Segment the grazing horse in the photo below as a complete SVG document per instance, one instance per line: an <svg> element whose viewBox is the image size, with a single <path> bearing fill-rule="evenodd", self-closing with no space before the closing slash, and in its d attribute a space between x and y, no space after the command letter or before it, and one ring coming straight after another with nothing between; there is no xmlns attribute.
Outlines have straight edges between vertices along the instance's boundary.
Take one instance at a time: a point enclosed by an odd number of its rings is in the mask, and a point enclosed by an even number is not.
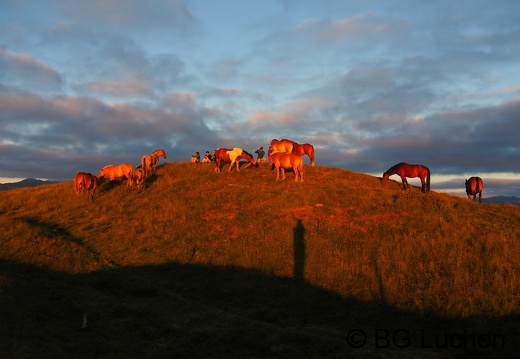
<svg viewBox="0 0 520 359"><path fill-rule="evenodd" d="M466 191L468 197L471 201L471 195L473 195L473 201L476 201L476 195L479 194L479 203L481 203L482 192L484 187L483 180L479 177L472 177L465 181Z"/></svg>
<svg viewBox="0 0 520 359"><path fill-rule="evenodd" d="M154 174L159 161L159 157L163 157L165 159L167 158L166 154L164 150L165 149L157 149L159 150L155 150L152 154L145 155L142 157L141 164L145 172L145 176L147 176L151 174Z"/></svg>
<svg viewBox="0 0 520 359"><path fill-rule="evenodd" d="M132 186L132 180L133 166L128 163L123 163L118 166L114 165L108 165L104 167L100 170L99 176L100 178L107 177L112 181L117 178L127 177L127 186Z"/></svg>
<svg viewBox="0 0 520 359"><path fill-rule="evenodd" d="M90 173L80 172L78 170L74 180L77 193L78 195L83 188L87 193L88 197L92 202L95 191L97 187L97 177Z"/></svg>
<svg viewBox="0 0 520 359"><path fill-rule="evenodd" d="M403 190L410 187L408 183L406 178L414 178L418 177L421 179L422 189L423 193L430 191L430 170L426 166L420 165L411 165L403 162L395 165L383 173L382 184L387 182L390 176L396 174L400 176L403 184Z"/></svg>
<svg viewBox="0 0 520 359"><path fill-rule="evenodd" d="M215 158L216 164L215 172L220 173L221 171L221 161L227 162L231 163L227 171L230 172L232 168L234 163L236 163L236 168L239 173L239 161L243 158L247 160L248 164L243 168L247 168L251 165L258 167L257 163L253 156L249 153L241 148L225 149L227 148L220 148L215 150L213 154Z"/></svg>
<svg viewBox="0 0 520 359"><path fill-rule="evenodd" d="M134 187L134 183L137 187L137 192L139 193L142 188L144 184L145 178L146 178L145 173L142 167L138 166L133 170L132 177L132 191Z"/></svg>
<svg viewBox="0 0 520 359"><path fill-rule="evenodd" d="M276 180L279 180L280 171L282 174L282 180L286 180L285 173L285 169L293 169L295 176L295 182L298 182L298 177L303 183L303 157L295 153L274 152L270 151L268 157L269 161L269 165L271 165L271 169L276 168Z"/></svg>
<svg viewBox="0 0 520 359"><path fill-rule="evenodd" d="M293 152L301 156L306 155L309 157L311 166L315 166L314 159L315 158L314 151L314 147L313 145L308 143L302 144L300 144L291 140L286 139L282 139L281 142L288 142L292 143L293 147L292 153Z"/></svg>
<svg viewBox="0 0 520 359"><path fill-rule="evenodd" d="M292 141L282 140L280 141L276 139L274 139L270 141L270 150L271 148L273 152L280 152L289 153L293 152L293 145Z"/></svg>

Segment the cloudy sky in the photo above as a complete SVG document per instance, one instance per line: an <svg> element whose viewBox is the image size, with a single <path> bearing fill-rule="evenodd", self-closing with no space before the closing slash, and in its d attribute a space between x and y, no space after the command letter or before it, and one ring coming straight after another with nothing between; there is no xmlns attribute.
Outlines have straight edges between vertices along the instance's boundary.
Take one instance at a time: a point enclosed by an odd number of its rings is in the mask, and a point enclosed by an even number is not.
<svg viewBox="0 0 520 359"><path fill-rule="evenodd" d="M435 1L389 0L268 0L256 1L230 0L92 0L2 0L0 15L0 183L28 177L70 181L78 170L98 173L105 164L127 162L138 164L142 155L164 147L169 158L164 162L189 161L192 152L239 146L251 152L275 138L287 138L316 146L316 163L380 176L388 168L401 161L424 164L432 170L432 189L453 193L464 190L464 178L478 174L485 180L484 196L520 194L520 1L439 0Z"/></svg>

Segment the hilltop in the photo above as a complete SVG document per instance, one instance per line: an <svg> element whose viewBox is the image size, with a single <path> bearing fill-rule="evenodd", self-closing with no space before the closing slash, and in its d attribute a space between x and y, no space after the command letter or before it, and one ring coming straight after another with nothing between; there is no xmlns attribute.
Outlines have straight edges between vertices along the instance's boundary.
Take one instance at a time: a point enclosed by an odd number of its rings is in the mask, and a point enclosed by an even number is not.
<svg viewBox="0 0 520 359"><path fill-rule="evenodd" d="M501 356L515 354L520 310L520 283L517 278L520 261L520 207L508 205L481 204L433 191L425 195L417 188L405 191L393 180L384 187L376 177L330 167L305 167L304 183L294 183L292 173L287 173L287 181L274 181L275 174L265 165L215 174L211 164L169 163L160 167L141 193L129 190L124 183L101 183L92 203L74 191L72 181L0 192L0 224L3 229L0 253L0 334L6 340L0 347L2 357L137 357L326 357L459 357L469 355ZM457 342L464 333L493 341L488 344L476 341ZM382 330L400 335L385 343ZM438 338L447 345L435 344Z"/></svg>

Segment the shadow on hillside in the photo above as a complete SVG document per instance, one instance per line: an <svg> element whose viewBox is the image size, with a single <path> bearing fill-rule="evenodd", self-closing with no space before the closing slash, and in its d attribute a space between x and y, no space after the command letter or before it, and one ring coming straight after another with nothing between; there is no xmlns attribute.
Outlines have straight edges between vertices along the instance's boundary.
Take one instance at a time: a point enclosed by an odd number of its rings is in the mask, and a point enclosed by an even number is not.
<svg viewBox="0 0 520 359"><path fill-rule="evenodd" d="M2 358L19 357L94 357L117 358L223 357L228 358L276 356L287 358L315 357L332 358L385 356L390 357L504 357L518 355L518 317L466 320L458 318L445 319L432 315L417 316L383 303L370 303L342 297L304 282L270 276L256 270L204 265L191 265L172 263L163 265L113 269L78 275L52 272L14 262L0 261L0 354Z"/></svg>
<svg viewBox="0 0 520 359"><path fill-rule="evenodd" d="M293 230L293 245L294 253L293 257L294 261L293 268L293 275L295 280L298 281L303 282L305 278L304 274L305 268L305 229L301 219L298 219L295 227Z"/></svg>

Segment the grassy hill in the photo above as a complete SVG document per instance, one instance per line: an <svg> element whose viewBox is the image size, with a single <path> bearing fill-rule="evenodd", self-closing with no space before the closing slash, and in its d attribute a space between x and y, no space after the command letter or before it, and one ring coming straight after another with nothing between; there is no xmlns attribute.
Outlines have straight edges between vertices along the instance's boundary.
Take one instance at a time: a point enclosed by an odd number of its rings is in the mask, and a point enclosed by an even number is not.
<svg viewBox="0 0 520 359"><path fill-rule="evenodd" d="M285 181L274 181L275 173L266 165L216 174L212 164L170 163L160 167L141 193L129 190L123 182L103 182L90 203L84 195L77 195L70 182L0 192L0 357L5 358L43 357L166 358L352 357L512 357L520 353L520 206L473 203L463 198L432 192L426 195L416 188L404 191L393 181L382 187L379 178L330 167L305 167L305 183L295 183L291 172Z"/></svg>

